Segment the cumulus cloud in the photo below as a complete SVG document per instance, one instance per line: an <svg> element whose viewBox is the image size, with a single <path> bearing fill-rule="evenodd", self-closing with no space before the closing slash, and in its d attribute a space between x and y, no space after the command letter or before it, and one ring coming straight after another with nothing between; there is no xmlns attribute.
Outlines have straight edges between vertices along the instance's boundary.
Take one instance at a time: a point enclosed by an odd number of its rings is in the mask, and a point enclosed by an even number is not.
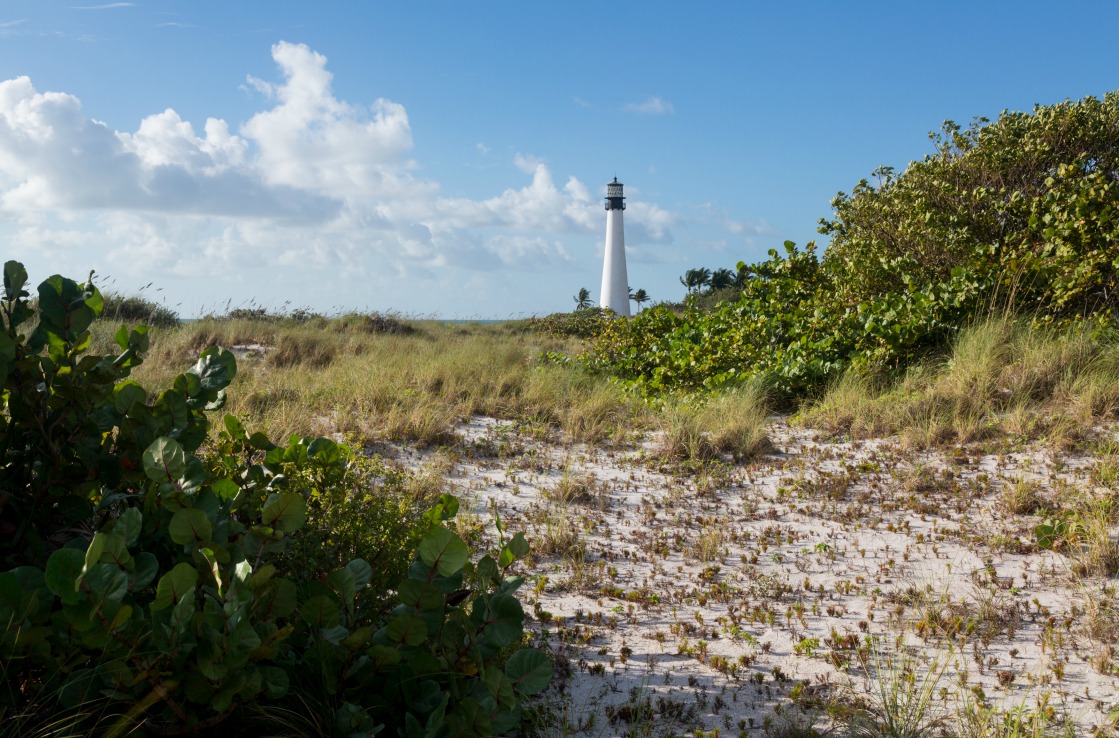
<svg viewBox="0 0 1119 738"><path fill-rule="evenodd" d="M509 188L496 197L483 200L474 200L463 198L444 198L435 203L439 218L443 223L459 229L504 227L525 231L574 232L589 227L594 206L585 187L572 178L562 190L556 186L548 166L530 156L518 155L514 163L521 170L532 175L532 182L521 189Z"/></svg>
<svg viewBox="0 0 1119 738"><path fill-rule="evenodd" d="M227 216L324 217L337 211L339 203L289 187L268 187L246 162L247 142L229 132L224 121L209 119L202 138L171 109L144 119L135 133L115 132L103 123L84 117L79 100L69 94L37 91L27 76L0 82L0 211L95 209L202 214Z"/></svg>
<svg viewBox="0 0 1119 738"><path fill-rule="evenodd" d="M0 220L10 226L10 244L73 265L96 261L98 270L179 278L242 274L265 268L286 269L297 276L307 269L335 269L339 279L357 282L369 275L431 275L442 269L499 270L574 269L571 244L598 242L603 222L601 196L572 175L558 180L542 157L520 152L510 161L521 182L485 199L443 196L438 183L418 177L409 115L402 104L382 97L364 105L337 98L326 57L301 44L281 42L271 47L279 78L266 80L248 77L248 87L263 100L262 109L238 126L215 116L196 126L171 107L144 117L133 131L119 131L86 115L78 98L65 92L39 91L27 76L0 82ZM671 243L676 216L654 205L631 200L627 220L627 242ZM477 150L486 156L491 150L479 142Z"/></svg>
<svg viewBox="0 0 1119 738"><path fill-rule="evenodd" d="M623 107L623 111L632 113L648 115L662 115L674 113L674 107L671 102L666 101L658 96L651 96L641 102L628 104Z"/></svg>
<svg viewBox="0 0 1119 738"><path fill-rule="evenodd" d="M382 98L375 101L369 109L353 106L334 98L331 88L332 74L326 70L326 58L303 45L280 43L273 46L272 53L286 80L277 85L250 78L251 85L278 103L272 109L254 115L242 128L242 132L257 144L259 170L267 183L309 189L339 197L353 195L375 196L399 191L400 186L410 184L407 172L411 165L403 157L413 147L408 115L402 105Z"/></svg>

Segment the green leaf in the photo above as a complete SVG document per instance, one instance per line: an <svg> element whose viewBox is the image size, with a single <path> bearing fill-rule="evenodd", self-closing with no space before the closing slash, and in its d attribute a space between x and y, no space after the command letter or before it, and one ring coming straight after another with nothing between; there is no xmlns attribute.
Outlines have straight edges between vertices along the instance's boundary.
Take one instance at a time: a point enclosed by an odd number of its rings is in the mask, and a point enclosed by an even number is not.
<svg viewBox="0 0 1119 738"><path fill-rule="evenodd" d="M97 532L93 537L85 553L82 576L100 561L101 555L105 546L105 533Z"/></svg>
<svg viewBox="0 0 1119 738"><path fill-rule="evenodd" d="M264 451L271 451L277 448L277 446L271 442L267 435L262 432L258 431L252 434L248 439L248 442L254 449Z"/></svg>
<svg viewBox="0 0 1119 738"><path fill-rule="evenodd" d="M27 282L28 278L28 274L22 263L12 260L8 260L4 266L4 288L5 298L10 301L19 297Z"/></svg>
<svg viewBox="0 0 1119 738"><path fill-rule="evenodd" d="M132 558L128 552L124 537L118 533L104 533L100 532L95 534L86 553L84 571L92 569L97 563L107 563L112 564L122 571L130 567Z"/></svg>
<svg viewBox="0 0 1119 738"><path fill-rule="evenodd" d="M94 600L96 610L116 613L116 608L112 605L119 605L127 593L129 580L125 572L110 564L102 564L94 567L85 578L85 584Z"/></svg>
<svg viewBox="0 0 1119 738"><path fill-rule="evenodd" d="M310 444L307 450L308 456L317 463L324 466L330 466L335 465L341 461L342 457L342 450L340 446L331 439L325 438L316 438Z"/></svg>
<svg viewBox="0 0 1119 738"><path fill-rule="evenodd" d="M358 558L350 561L345 568L350 572L354 579L355 587L359 590L368 584L372 576L372 568L364 559Z"/></svg>
<svg viewBox="0 0 1119 738"><path fill-rule="evenodd" d="M271 699L278 699L285 696L289 687L289 679L286 672L282 669L274 666L262 666L261 673L265 690L265 694Z"/></svg>
<svg viewBox="0 0 1119 738"><path fill-rule="evenodd" d="M222 579L220 566L213 551L208 548L201 548L199 553L207 563L217 588L218 597L223 597L223 589L224 585Z"/></svg>
<svg viewBox="0 0 1119 738"><path fill-rule="evenodd" d="M227 478L223 478L216 481L211 485L211 489L214 495L220 500L224 502L228 502L234 500L242 489L231 479Z"/></svg>
<svg viewBox="0 0 1119 738"><path fill-rule="evenodd" d="M442 607L445 603L445 596L438 588L426 582L409 579L400 584L398 590L398 598L401 603L420 610L433 610Z"/></svg>
<svg viewBox="0 0 1119 738"><path fill-rule="evenodd" d="M499 556L498 563L499 567L503 569L507 567L517 560L521 559L529 553L530 547L523 533L519 532L503 548Z"/></svg>
<svg viewBox="0 0 1119 738"><path fill-rule="evenodd" d="M126 380L117 384L113 389L114 406L118 413L122 415L126 415L133 405L138 402L142 403L146 401L147 395L146 390L137 382L130 380Z"/></svg>
<svg viewBox="0 0 1119 738"><path fill-rule="evenodd" d="M244 427L238 418L228 413L224 418L224 424L231 437L236 440L246 440L248 436Z"/></svg>
<svg viewBox="0 0 1119 738"><path fill-rule="evenodd" d="M551 664L546 655L536 649L526 648L514 652L506 664L505 673L517 691L526 696L536 694L546 688L552 679L553 669Z"/></svg>
<svg viewBox="0 0 1119 738"><path fill-rule="evenodd" d="M126 351L128 348L128 328L122 324L114 336L114 340L117 345L122 351Z"/></svg>
<svg viewBox="0 0 1119 738"><path fill-rule="evenodd" d="M439 574L448 576L462 569L469 557L468 547L455 533L445 528L437 527L430 529L419 545L418 550L421 559L429 566L435 567Z"/></svg>
<svg viewBox="0 0 1119 738"><path fill-rule="evenodd" d="M497 579L498 571L498 563L494 560L492 556L487 555L478 561L476 568L477 581L485 586Z"/></svg>
<svg viewBox="0 0 1119 738"><path fill-rule="evenodd" d="M296 609L298 604L297 589L291 581L281 578L271 578L262 588L255 598L253 604L255 612L259 613L261 618L267 620L289 617Z"/></svg>
<svg viewBox="0 0 1119 738"><path fill-rule="evenodd" d="M192 542L204 543L209 541L212 535L212 524L207 515L200 509L187 508L177 511L172 517L167 531L172 539L176 544L185 545Z"/></svg>
<svg viewBox="0 0 1119 738"><path fill-rule="evenodd" d="M490 667L485 670L483 680L487 690L492 698L503 708L507 709L517 706L513 686L508 676L497 667Z"/></svg>
<svg viewBox="0 0 1119 738"><path fill-rule="evenodd" d="M331 598L324 595L320 595L308 599L300 608L300 613L307 622L316 627L325 628L334 626L338 623L339 611L337 604Z"/></svg>
<svg viewBox="0 0 1119 738"><path fill-rule="evenodd" d="M159 568L158 561L154 554L145 551L137 554L134 560L135 564L132 574L132 582L131 587L134 591L139 590L144 588L153 581L158 573Z"/></svg>
<svg viewBox="0 0 1119 738"><path fill-rule="evenodd" d="M504 647L509 646L519 641L523 633L523 623L524 615L522 607L518 600L510 595L498 594L490 597L484 628L484 636L487 642L498 647Z"/></svg>
<svg viewBox="0 0 1119 738"><path fill-rule="evenodd" d="M168 481L173 482L181 478L186 470L186 457L182 446L172 438L159 437L144 451L143 460L145 472L150 479L161 482Z"/></svg>
<svg viewBox="0 0 1119 738"><path fill-rule="evenodd" d="M200 382L201 392L209 394L214 394L228 386L237 373L236 360L233 354L221 347L215 346L203 351L195 365L189 369L187 373L197 376Z"/></svg>
<svg viewBox="0 0 1119 738"><path fill-rule="evenodd" d="M55 551L48 560L45 572L45 583L49 590L60 598L64 605L75 604L80 601L78 587L79 579L83 573L85 560L85 553L81 550L64 548Z"/></svg>
<svg viewBox="0 0 1119 738"><path fill-rule="evenodd" d="M199 578L197 570L188 563L180 562L170 571L160 578L157 586L155 599L152 605L152 612L156 612L178 603L186 593L195 587Z"/></svg>
<svg viewBox="0 0 1119 738"><path fill-rule="evenodd" d="M387 634L391 640L410 646L417 646L426 640L428 631L426 622L417 616L406 614L402 614L390 621L387 626Z"/></svg>
<svg viewBox="0 0 1119 738"><path fill-rule="evenodd" d="M142 514L138 508L128 508L117 520L113 530L124 539L125 543L129 546L135 545L142 529Z"/></svg>
<svg viewBox="0 0 1119 738"><path fill-rule="evenodd" d="M353 574L346 568L330 572L328 576L328 584L338 595L343 604L348 608L353 604L354 599L356 592L356 588Z"/></svg>
<svg viewBox="0 0 1119 738"><path fill-rule="evenodd" d="M441 516L443 520L448 520L455 517L460 508L459 500L455 496L445 493L440 495L440 501L439 505L442 509Z"/></svg>
<svg viewBox="0 0 1119 738"><path fill-rule="evenodd" d="M306 503L302 495L295 493L277 493L269 496L262 511L262 523L267 526L287 532L291 532L297 530L303 526L306 520Z"/></svg>

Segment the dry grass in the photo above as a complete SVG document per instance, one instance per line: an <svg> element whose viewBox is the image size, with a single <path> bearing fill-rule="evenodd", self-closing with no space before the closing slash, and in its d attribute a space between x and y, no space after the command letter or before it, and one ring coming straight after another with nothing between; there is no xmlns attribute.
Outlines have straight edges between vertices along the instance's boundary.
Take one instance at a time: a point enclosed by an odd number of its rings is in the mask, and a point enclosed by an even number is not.
<svg viewBox="0 0 1119 738"><path fill-rule="evenodd" d="M163 387L189 366L198 352L212 345L266 347L239 360L239 374L229 391L228 411L243 417L247 424L274 437L340 432L367 443L389 440L409 440L421 446L454 442L453 425L475 414L542 424L560 431L570 442L622 441L648 424L648 410L606 381L569 367L542 364L538 358L545 352L576 352L578 342L528 334L503 325L457 325L422 322L405 329L380 330L356 316L344 316L331 323L206 319L171 330L154 331L148 359L134 374L147 387ZM98 340L112 341L108 328Z"/></svg>
<svg viewBox="0 0 1119 738"><path fill-rule="evenodd" d="M1066 451L1080 447L1092 437L1093 428L1119 411L1119 344L1113 336L1096 334L1089 326L1074 326L1060 331L1036 329L1023 322L998 317L962 330L948 355L939 362L927 362L891 383L853 371L841 378L819 401L803 410L799 419L806 425L853 438L898 435L911 447L922 449L949 443L969 443L1000 434L1027 440L1044 439L1053 450Z"/></svg>
<svg viewBox="0 0 1119 738"><path fill-rule="evenodd" d="M659 415L662 433L659 451L666 458L679 460L704 461L727 455L738 461L752 459L771 452L775 449L768 435L768 398L763 386L755 383L746 385L704 400L690 398L666 404Z"/></svg>
<svg viewBox="0 0 1119 738"><path fill-rule="evenodd" d="M1040 494L1041 486L1039 481L1018 477L1003 485L1000 500L1002 506L1007 512L1017 515L1027 515L1038 511L1042 506L1043 501Z"/></svg>

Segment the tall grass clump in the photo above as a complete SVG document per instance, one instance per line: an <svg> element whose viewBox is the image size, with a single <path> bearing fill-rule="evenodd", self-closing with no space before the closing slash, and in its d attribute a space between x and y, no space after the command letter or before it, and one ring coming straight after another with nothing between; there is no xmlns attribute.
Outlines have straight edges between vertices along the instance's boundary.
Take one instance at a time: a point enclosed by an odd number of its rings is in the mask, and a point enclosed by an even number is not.
<svg viewBox="0 0 1119 738"><path fill-rule="evenodd" d="M1114 416L1119 405L1119 343L1112 332L1095 330L1094 325L1077 323L1061 328L1037 327L1024 320L996 317L962 329L948 351L939 359L933 357L893 381L880 381L862 371L850 370L818 400L806 406L799 419L808 426L859 437L899 434L918 447L978 440L995 433L1044 440L1061 449L1084 442L1099 421Z"/></svg>
<svg viewBox="0 0 1119 738"><path fill-rule="evenodd" d="M748 460L771 452L775 449L767 433L769 398L765 386L759 382L754 382L704 398L691 397L667 402L659 412L661 430L660 453L667 458L680 460L703 461L727 455L737 460Z"/></svg>
<svg viewBox="0 0 1119 738"><path fill-rule="evenodd" d="M948 719L943 705L938 702L941 681L946 668L946 660L935 659L929 664L923 664L903 650L888 653L873 647L863 665L869 683L868 698L865 704L848 716L846 728L851 738L929 738L940 734Z"/></svg>

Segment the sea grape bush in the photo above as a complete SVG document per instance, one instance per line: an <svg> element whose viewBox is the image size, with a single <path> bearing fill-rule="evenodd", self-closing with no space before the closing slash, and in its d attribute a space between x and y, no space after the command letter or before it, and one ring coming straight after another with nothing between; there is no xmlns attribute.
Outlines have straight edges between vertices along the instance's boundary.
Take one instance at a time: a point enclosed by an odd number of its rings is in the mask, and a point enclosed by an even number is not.
<svg viewBox="0 0 1119 738"><path fill-rule="evenodd" d="M448 495L391 543L416 542L417 557L394 593L378 592L373 609L361 595L383 562L342 555L364 551L367 536L347 534L346 545L320 547L308 573L290 552L309 549L300 536L314 530L321 545L335 485L345 482L349 451L328 439L293 438L284 446L247 430L231 415L211 446L208 413L220 409L237 368L232 354L211 347L167 389L153 397L127 377L147 347L147 329L119 330L117 356L89 356L90 328L104 304L96 287L55 276L40 284L36 310L28 300L26 271L16 262L5 263L0 358L4 411L0 416L0 532L0 673L0 714L19 732L38 721L79 732L121 736L140 725L151 734L193 734L226 720L241 722L268 715L267 705L302 705L321 714L306 718L332 735L492 735L517 725L521 700L545 687L552 671L544 654L521 648L523 617L510 567L528 551L520 534L472 564L465 544L443 524L456 513L458 502ZM297 693L313 684L314 700ZM398 603L386 617L384 600Z"/></svg>
<svg viewBox="0 0 1119 738"><path fill-rule="evenodd" d="M749 273L739 301L722 303L712 311L688 306L681 315L661 307L651 308L630 321L613 321L598 337L585 358L591 367L604 371L647 394L675 391L691 392L715 389L761 374L777 393L789 398L811 392L852 366L901 365L944 338L972 310L982 290L979 281L962 268L953 273L946 282L918 285L910 281L895 291L879 295L853 306L836 303L830 276L816 257L813 244L802 250L786 241L784 256L771 249L769 261L739 267Z"/></svg>
<svg viewBox="0 0 1119 738"><path fill-rule="evenodd" d="M586 339L598 335L612 320L614 313L606 308L592 306L580 308L568 313L554 313L546 316L529 318L524 322L527 329L560 338L573 337Z"/></svg>
<svg viewBox="0 0 1119 738"><path fill-rule="evenodd" d="M813 394L850 368L899 369L926 352L942 348L960 327L994 309L1023 313L1040 326L1090 319L1097 325L1115 323L1119 310L1119 91L1103 97L1038 107L1031 113L1003 113L994 124L981 118L965 129L949 121L934 139L936 151L897 175L889 166L876 170L877 185L864 181L833 199L834 218L821 221L820 231L832 240L821 260L810 243L803 251L786 242L785 255L771 249L768 261L738 265L738 297L710 308L690 299L682 316L663 308L649 310L629 321L612 321L604 327L585 358L588 364L646 393L711 389L757 375L768 378L779 395L795 397Z"/></svg>

